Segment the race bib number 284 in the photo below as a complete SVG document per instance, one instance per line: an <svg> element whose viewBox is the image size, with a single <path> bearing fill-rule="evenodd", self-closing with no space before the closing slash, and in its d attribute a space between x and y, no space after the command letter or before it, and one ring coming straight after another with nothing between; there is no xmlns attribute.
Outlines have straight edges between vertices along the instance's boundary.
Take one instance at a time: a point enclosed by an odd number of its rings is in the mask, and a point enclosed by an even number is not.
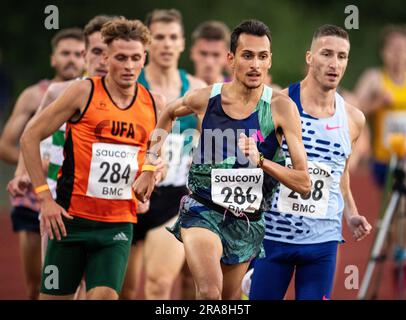
<svg viewBox="0 0 406 320"><path fill-rule="evenodd" d="M92 156L91 165L88 183L87 195L98 198L106 199L127 200L132 198L132 194L131 185L135 178L138 168L137 157L139 148L135 146L124 145L104 143L94 143L92 149Z"/></svg>

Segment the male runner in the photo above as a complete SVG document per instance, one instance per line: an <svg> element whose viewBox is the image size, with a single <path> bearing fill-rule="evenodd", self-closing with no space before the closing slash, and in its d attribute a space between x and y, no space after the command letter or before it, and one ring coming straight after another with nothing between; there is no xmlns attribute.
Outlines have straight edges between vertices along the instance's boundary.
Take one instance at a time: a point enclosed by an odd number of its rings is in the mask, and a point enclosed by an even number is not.
<svg viewBox="0 0 406 320"><path fill-rule="evenodd" d="M81 75L83 71L84 61L83 57L84 45L84 39L82 31L76 28L64 29L55 34L51 42L52 49L51 60L51 65L55 70L55 74L52 80L42 80L36 84L25 89L18 99L15 106L12 114L5 126L0 141L0 158L5 161L13 164L17 164L19 149L18 142L23 131L27 123L37 110L44 95L48 87L51 83L55 83L72 79ZM39 205L32 191L23 196L11 197L13 208L11 215L13 230L19 234L20 252L25 278L28 297L33 300L38 298L41 271L41 244L39 232L39 224L38 215Z"/></svg>
<svg viewBox="0 0 406 320"><path fill-rule="evenodd" d="M310 181L307 169L304 149L301 138L299 115L292 101L284 95L273 92L271 88L263 85L263 81L271 64L271 38L269 28L260 21L246 20L233 30L228 58L233 74L233 81L225 84L219 83L209 87L192 92L168 105L161 115L154 133L169 132L172 119L194 113L202 120L202 132L189 174L188 185L192 194L182 198L179 218L170 231L184 243L187 262L196 285L196 298L201 299L226 299L235 298L242 279L250 260L261 252L261 245L264 234L264 220L261 212L268 205L261 201L263 194L267 195L273 191L276 179L292 188L301 194L307 194L310 189ZM153 175L144 171L135 183L136 196L142 201L148 198L154 186ZM282 133L286 138L293 157L294 168L286 168L276 162L281 161L279 143ZM150 149L151 160L158 146L153 134ZM264 176L262 169L268 174Z"/></svg>
<svg viewBox="0 0 406 320"><path fill-rule="evenodd" d="M344 101L336 90L346 69L350 47L348 33L341 28L333 25L323 25L316 30L313 36L311 47L306 54L306 62L309 67L307 75L303 81L293 84L283 91L295 102L301 117L304 144L308 159L308 167L312 182L312 192L305 196L300 196L288 187L280 185L272 197L272 207L265 213L266 227L264 244L266 256L255 261L250 295L250 299L283 299L294 271L295 281L296 299L330 299L334 276L338 243L344 241L341 234L343 210L348 225L357 241L361 240L372 230L365 217L359 215L351 193L348 166L351 150L360 135L365 122L364 116L358 109ZM285 141L282 147L287 157L287 165L290 166L291 150L286 148Z"/></svg>
<svg viewBox="0 0 406 320"><path fill-rule="evenodd" d="M386 180L391 153L389 145L389 137L394 133L401 133L406 135L406 31L405 27L397 26L388 26L383 30L381 42L380 54L383 64L381 68L371 68L365 71L361 76L356 86L355 92L360 100L362 109L370 120L372 135L372 150L373 152L372 171L375 181L382 190ZM404 239L398 239L394 241L403 245L395 247L394 256L399 265L403 264L406 259L406 253ZM402 268L395 268L395 279L404 275L398 271ZM383 201L386 195L382 196Z"/></svg>
<svg viewBox="0 0 406 320"><path fill-rule="evenodd" d="M86 48L85 56L87 75L91 77L96 76L105 76L107 73L107 69L103 55L108 46L104 43L100 32L103 24L113 18L107 16L99 15L90 20L84 28L84 32ZM42 153L48 161L47 174L47 183L55 200L56 194L57 176L63 161L63 148L65 141L65 133L66 123L54 133L48 138L41 142L41 146L48 144L47 150ZM14 177L10 182L8 188L11 195L24 194L31 184L22 159L21 154ZM40 113L43 109L56 100L67 87L75 80L53 83L48 88L36 113ZM42 234L41 262L44 262L48 238L48 236ZM81 290L79 297L85 296L85 290Z"/></svg>
<svg viewBox="0 0 406 320"><path fill-rule="evenodd" d="M225 82L224 70L227 64L227 55L229 46L230 32L227 26L223 22L217 21L206 21L199 25L192 34L192 45L190 51L190 57L194 64L195 76L210 85L219 82Z"/></svg>
<svg viewBox="0 0 406 320"><path fill-rule="evenodd" d="M103 41L101 34L101 29L104 23L108 22L112 17L100 15L90 20L84 28L85 48L85 66L86 74L91 77L97 76L101 77L107 75L107 67L103 55L107 49L107 45ZM49 159L49 168L47 178L47 182L55 199L56 197L56 192L57 176L63 161L63 148L65 141L65 135L66 123L42 143L49 141L49 146L44 153ZM57 99L73 82L82 78L77 79L63 82L53 83L49 86L41 102L40 106L36 112L38 114L45 108ZM27 186L24 182L28 182L26 178L27 173L23 162L20 157L15 174L15 178L11 180L8 187L11 194L20 194L24 192Z"/></svg>
<svg viewBox="0 0 406 320"><path fill-rule="evenodd" d="M71 298L77 287L83 274L85 274L88 299L117 299L123 282L132 236L132 223L136 222L136 202L130 187L136 175L141 171L148 137L154 126L156 116L154 99L147 89L135 82L145 62L145 47L150 39L149 31L140 21L121 18L110 21L104 25L101 32L107 46L106 61L108 72L107 77L97 77L76 81L53 103L40 114L23 135L21 140L24 160L41 204L41 223L50 238L45 260L41 294L42 299ZM53 132L67 121L66 133L65 156L57 187L57 203L53 200L43 175L38 170L39 163L38 142ZM54 288L47 280L49 266L56 266L59 276L59 288Z"/></svg>
<svg viewBox="0 0 406 320"><path fill-rule="evenodd" d="M150 209L147 213L138 216L138 222L134 227L133 242L126 279L121 298L126 299L133 299L140 282L140 273L143 264L145 271L145 298L150 299L169 299L173 285L185 261L183 246L166 231L165 227L174 223L178 212L180 198L189 192L186 187L187 175L191 161L191 157L183 147L192 137L185 134L187 129L197 129L197 119L193 114L175 123L173 133L169 136L163 157L167 164L166 178L159 185L150 199ZM178 62L185 45L183 24L181 13L174 9L164 10L153 10L147 17L146 24L150 30L152 39L148 49L148 64L140 74L138 81L153 92L163 95L169 103L189 91L206 86L204 82L188 74L183 70L178 68Z"/></svg>

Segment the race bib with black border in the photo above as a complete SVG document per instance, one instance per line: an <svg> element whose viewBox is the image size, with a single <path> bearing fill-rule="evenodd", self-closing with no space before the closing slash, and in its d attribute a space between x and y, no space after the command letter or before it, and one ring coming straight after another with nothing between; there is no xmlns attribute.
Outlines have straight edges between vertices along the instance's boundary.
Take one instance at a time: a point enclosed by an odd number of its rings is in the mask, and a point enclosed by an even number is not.
<svg viewBox="0 0 406 320"><path fill-rule="evenodd" d="M308 170L311 180L311 191L308 195L303 196L280 183L280 191L277 206L280 212L304 216L311 218L325 218L327 214L328 203L329 197L329 193L333 179L331 172L331 168L326 164L318 162L308 161ZM286 166L291 166L291 158L286 158Z"/></svg>
<svg viewBox="0 0 406 320"><path fill-rule="evenodd" d="M212 201L217 204L232 212L234 215L239 216L243 213L253 213L259 209L261 204L262 199L263 171L259 168L240 168L236 169L212 169L211 174L211 191Z"/></svg>
<svg viewBox="0 0 406 320"><path fill-rule="evenodd" d="M114 200L127 200L132 199L132 191L131 186L135 179L138 168L137 156L139 151L139 147L127 145L103 143L94 143L92 147L92 157L87 190L87 195L93 197Z"/></svg>

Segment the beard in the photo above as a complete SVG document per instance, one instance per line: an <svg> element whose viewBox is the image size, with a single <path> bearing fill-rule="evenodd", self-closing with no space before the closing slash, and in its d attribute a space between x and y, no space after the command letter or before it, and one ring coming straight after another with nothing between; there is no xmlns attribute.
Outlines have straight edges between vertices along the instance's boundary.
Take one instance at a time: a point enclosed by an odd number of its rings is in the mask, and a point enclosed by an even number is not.
<svg viewBox="0 0 406 320"><path fill-rule="evenodd" d="M67 65L60 68L57 68L57 72L61 78L65 81L68 81L76 78L81 76L81 72L77 66L73 64L67 64Z"/></svg>
<svg viewBox="0 0 406 320"><path fill-rule="evenodd" d="M259 88L260 86L261 88L262 82L257 85L249 85L244 82L242 82L243 86L248 90L254 90Z"/></svg>

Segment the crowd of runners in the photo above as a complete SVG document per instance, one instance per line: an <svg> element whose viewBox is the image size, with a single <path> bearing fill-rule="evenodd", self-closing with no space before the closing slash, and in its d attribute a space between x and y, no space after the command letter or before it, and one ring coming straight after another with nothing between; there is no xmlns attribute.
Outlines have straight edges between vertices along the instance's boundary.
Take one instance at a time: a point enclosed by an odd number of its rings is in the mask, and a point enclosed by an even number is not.
<svg viewBox="0 0 406 320"><path fill-rule="evenodd" d="M381 47L382 67L365 71L352 92L342 89L340 82L345 73L350 55L350 40L347 31L337 25L320 25L308 39L308 48L303 61L307 68L303 79L293 79L286 89L273 84L270 72L274 57L271 31L265 23L257 20L245 20L231 30L221 21L203 21L192 33L190 57L194 67L193 74L179 67L179 60L185 49L185 32L181 13L174 9L156 9L147 15L145 22L98 14L83 27L59 30L51 41L53 78L41 80L21 93L3 130L0 141L0 159L17 166L14 177L8 184L12 207L11 217L13 230L18 233L27 294L30 299L135 299L142 288L145 299L171 299L175 280L181 279L181 299L240 299L244 293L251 299L283 299L294 275L296 299L319 300L331 298L338 246L343 243L342 226L344 220L357 242L371 233L372 225L358 210L350 188L350 171L368 157L372 144L373 172L378 184L383 185L390 158L388 136L396 131L406 134L406 28L392 25L383 31ZM366 116L371 118L371 131L366 124Z"/></svg>

